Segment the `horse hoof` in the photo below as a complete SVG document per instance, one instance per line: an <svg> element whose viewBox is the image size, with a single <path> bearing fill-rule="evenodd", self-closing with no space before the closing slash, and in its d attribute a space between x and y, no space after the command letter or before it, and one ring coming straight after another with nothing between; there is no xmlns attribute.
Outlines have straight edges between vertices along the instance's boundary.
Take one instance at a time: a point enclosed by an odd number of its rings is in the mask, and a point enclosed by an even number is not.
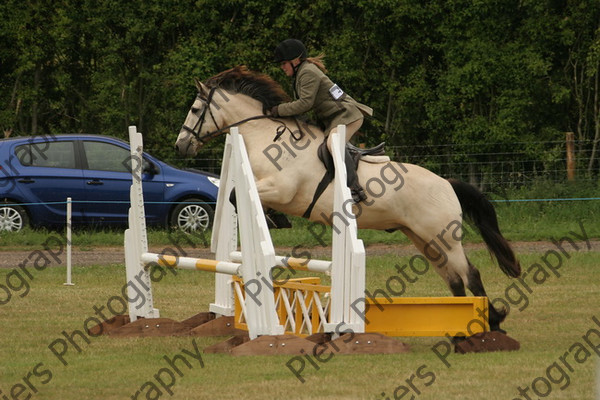
<svg viewBox="0 0 600 400"><path fill-rule="evenodd" d="M357 204L361 202L366 200L367 198L366 194L365 194L364 190L360 189L361 190L355 189L354 188L351 192L352 198L354 203Z"/></svg>
<svg viewBox="0 0 600 400"><path fill-rule="evenodd" d="M451 342L453 345L457 345L457 344L462 342L468 338L465 336L455 336L451 338Z"/></svg>
<svg viewBox="0 0 600 400"><path fill-rule="evenodd" d="M503 329L502 329L498 326L492 326L494 327L490 327L490 331L493 332L498 332L504 334L508 333Z"/></svg>

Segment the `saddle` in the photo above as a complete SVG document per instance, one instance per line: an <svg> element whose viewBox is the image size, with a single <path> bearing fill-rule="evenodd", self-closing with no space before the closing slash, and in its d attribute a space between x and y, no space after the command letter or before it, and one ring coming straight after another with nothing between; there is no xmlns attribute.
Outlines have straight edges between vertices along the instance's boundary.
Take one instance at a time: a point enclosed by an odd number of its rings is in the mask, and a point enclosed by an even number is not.
<svg viewBox="0 0 600 400"><path fill-rule="evenodd" d="M390 161L390 158L384 153L385 141L376 146L368 149L359 148L349 143L346 144L346 149L345 153L347 169L348 182L348 186L352 187L352 185L358 182L357 173L357 169L360 161L371 163L385 163ZM312 200L309 206L303 215L304 218L309 218L315 204L329 184L333 181L335 175L335 171L333 158L327 147L326 139L319 147L317 151L318 156L326 168L326 171L315 192ZM267 222L270 229L283 229L291 227L291 223L284 214L270 209L266 213ZM230 200L235 206L235 195L233 192Z"/></svg>
<svg viewBox="0 0 600 400"><path fill-rule="evenodd" d="M346 143L345 154L347 177L347 183L350 188L354 187L358 185L357 169L360 161L372 163L384 163L390 161L389 157L385 155L384 149L385 141L376 146L368 149L359 148L349 143ZM335 172L333 158L327 147L327 139L319 147L317 151L318 156L325 166L326 171L322 179L319 183L316 189L312 200L309 206L303 215L304 218L309 218L313 208L319 198L328 186L334 180Z"/></svg>
<svg viewBox="0 0 600 400"><path fill-rule="evenodd" d="M350 143L346 143L346 156L350 156L354 162L354 168L357 169L359 161L363 161L371 163L385 163L390 161L389 157L385 155L385 142L381 142L381 143L371 148L366 149L357 147ZM330 168L333 172L333 158L329 152L325 142L323 142L318 149L318 154L319 158L324 164L329 171ZM328 159L327 162L324 160Z"/></svg>

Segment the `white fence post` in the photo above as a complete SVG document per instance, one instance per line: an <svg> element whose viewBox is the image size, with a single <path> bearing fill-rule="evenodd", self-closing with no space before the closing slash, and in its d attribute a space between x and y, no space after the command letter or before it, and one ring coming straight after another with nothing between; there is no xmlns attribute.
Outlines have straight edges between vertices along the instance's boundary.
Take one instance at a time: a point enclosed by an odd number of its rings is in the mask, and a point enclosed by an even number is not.
<svg viewBox="0 0 600 400"><path fill-rule="evenodd" d="M347 177L345 165L345 142L346 129L345 125L339 125L336 133L332 133L330 138L335 167L334 194L333 212L331 216L333 236L332 243L331 298L331 308L329 321L325 326L325 331L337 333L349 330L355 333L365 333L364 325L365 261L365 252L362 240L357 239L357 222L352 210L353 201L350 190L347 186Z"/></svg>
<svg viewBox="0 0 600 400"><path fill-rule="evenodd" d="M230 195L235 186L234 174L231 169L232 144L230 135L227 135L222 163L218 196L215 210L211 242L211 250L215 255L215 260L225 260L230 261L230 254L237 249L238 243L237 220L236 210L229 200ZM231 276L226 274L215 273L215 301L209 305L209 311L222 316L233 316L235 312L234 305L234 295Z"/></svg>
<svg viewBox="0 0 600 400"><path fill-rule="evenodd" d="M72 198L67 196L66 205L66 262L67 266L66 279L65 286L73 286L72 279Z"/></svg>
<svg viewBox="0 0 600 400"><path fill-rule="evenodd" d="M242 256L242 264L241 269L245 292L246 320L251 340L261 335L279 335L284 333L284 327L280 325L275 306L271 274L271 268L276 265L274 249L256 186L243 139L234 126L231 130L231 141L235 150L232 158L233 164L228 166L234 168L234 175L240 234L240 240Z"/></svg>
<svg viewBox="0 0 600 400"><path fill-rule="evenodd" d="M130 190L129 228L125 231L124 240L127 281L127 287L130 321L135 321L138 317L149 318L159 318L159 310L153 308L153 301L150 274L144 267L141 260L141 255L148 252L142 182L143 156L143 141L142 134L138 132L136 126L129 126L129 134L131 155L132 183ZM136 298L140 299L136 302L131 302Z"/></svg>

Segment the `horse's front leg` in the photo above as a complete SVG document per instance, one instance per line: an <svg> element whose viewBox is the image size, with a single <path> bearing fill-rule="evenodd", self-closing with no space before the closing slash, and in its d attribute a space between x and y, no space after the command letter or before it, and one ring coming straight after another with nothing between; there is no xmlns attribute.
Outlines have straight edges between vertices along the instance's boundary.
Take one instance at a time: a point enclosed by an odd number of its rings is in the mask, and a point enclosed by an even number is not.
<svg viewBox="0 0 600 400"><path fill-rule="evenodd" d="M296 195L297 188L293 185L289 185L289 180L284 180L279 177L279 179L275 177L268 177L256 181L257 190L262 204L275 208L279 205L284 205L290 203Z"/></svg>

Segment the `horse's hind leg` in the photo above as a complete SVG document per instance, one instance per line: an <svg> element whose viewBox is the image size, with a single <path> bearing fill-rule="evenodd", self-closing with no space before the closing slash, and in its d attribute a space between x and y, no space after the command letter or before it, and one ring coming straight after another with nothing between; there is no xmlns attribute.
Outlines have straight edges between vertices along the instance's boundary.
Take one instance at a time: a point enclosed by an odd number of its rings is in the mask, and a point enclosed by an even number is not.
<svg viewBox="0 0 600 400"><path fill-rule="evenodd" d="M435 239L429 242L424 241L421 237L411 230L404 228L402 230L409 238L418 249L434 267L437 273L441 276L448 286L454 296L466 296L465 285L468 281L468 262L462 249L462 245L459 241L443 239L445 246L441 246Z"/></svg>
<svg viewBox="0 0 600 400"><path fill-rule="evenodd" d="M506 316L506 310L497 310L491 303L483 285L479 271L465 256L464 259L467 264L467 270L466 274L461 273L460 275L454 271L450 270L451 263L449 261L446 274L448 278L447 283L454 296L465 296L465 285L474 296L483 297L488 297L489 320L490 330L493 331L500 331L504 333L506 332L500 328L500 323L503 322ZM458 270L462 270L465 268L461 268Z"/></svg>
<svg viewBox="0 0 600 400"><path fill-rule="evenodd" d="M500 331L505 334L505 331L500 328L500 323L505 319L507 312L505 309L499 310L493 306L487 295L482 282L479 270L467 259L468 264L467 285L468 289L472 292L474 296L479 296L488 297L489 319L490 329L493 331Z"/></svg>
<svg viewBox="0 0 600 400"><path fill-rule="evenodd" d="M443 278L454 296L466 296L466 287L476 296L488 297L489 319L490 329L493 331L502 331L499 324L506 318L506 310L499 311L489 302L489 298L486 293L478 269L471 264L464 253L462 245L459 241L454 241L449 238L443 240L444 246L439 243L434 247L431 242L426 242L412 231L404 228L403 231L411 240L420 251L435 268L436 272Z"/></svg>
<svg viewBox="0 0 600 400"><path fill-rule="evenodd" d="M489 320L490 330L505 333L505 331L500 328L500 323L503 322L507 314L505 310L497 310L491 303L483 285L479 271L465 256L464 258L468 266L466 275L459 275L451 272L447 273L448 277L448 285L454 296L465 296L465 285L474 296L483 297L487 297L488 298Z"/></svg>

